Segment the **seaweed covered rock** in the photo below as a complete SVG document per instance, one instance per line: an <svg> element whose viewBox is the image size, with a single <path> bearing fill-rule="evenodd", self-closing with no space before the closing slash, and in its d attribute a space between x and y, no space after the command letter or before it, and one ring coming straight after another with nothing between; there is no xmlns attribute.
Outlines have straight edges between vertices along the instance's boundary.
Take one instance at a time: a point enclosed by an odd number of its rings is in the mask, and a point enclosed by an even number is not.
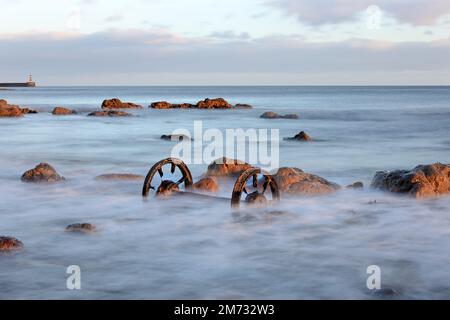
<svg viewBox="0 0 450 320"><path fill-rule="evenodd" d="M304 172L300 169L296 168L285 167L279 169L273 176L278 185L281 192L289 194L302 195L326 194L334 192L340 189L339 185L316 175Z"/></svg>
<svg viewBox="0 0 450 320"><path fill-rule="evenodd" d="M410 195L416 198L426 198L444 195L450 193L450 166L439 163L417 166L412 170L381 171L376 173L372 181L371 186L374 188L390 192Z"/></svg>
<svg viewBox="0 0 450 320"><path fill-rule="evenodd" d="M88 116L103 117L124 117L131 116L131 114L124 111L112 110L108 110L104 111L95 111L88 114Z"/></svg>
<svg viewBox="0 0 450 320"><path fill-rule="evenodd" d="M40 163L33 169L28 170L22 175L21 180L24 182L42 183L43 182L57 182L65 180L65 178L59 175L56 171L50 164L46 163Z"/></svg>
<svg viewBox="0 0 450 320"><path fill-rule="evenodd" d="M0 236L0 252L10 251L19 249L23 248L23 243L19 240L13 237L4 236Z"/></svg>
<svg viewBox="0 0 450 320"><path fill-rule="evenodd" d="M252 167L251 165L245 162L239 160L226 158L227 157L223 157L213 161L208 167L207 171L205 175L208 176L216 176L220 177L231 176L237 176L246 170Z"/></svg>
<svg viewBox="0 0 450 320"><path fill-rule="evenodd" d="M69 108L61 107L58 106L54 108L52 112L53 115L72 115L77 114L77 112Z"/></svg>
<svg viewBox="0 0 450 320"><path fill-rule="evenodd" d="M122 102L121 100L117 98L112 98L114 99L107 99L103 101L101 108L104 109L138 109L142 108L142 106L129 102Z"/></svg>
<svg viewBox="0 0 450 320"><path fill-rule="evenodd" d="M194 190L198 190L201 191L214 193L218 191L219 187L218 183L217 178L212 176L213 177L206 177L201 179L195 183L192 186Z"/></svg>

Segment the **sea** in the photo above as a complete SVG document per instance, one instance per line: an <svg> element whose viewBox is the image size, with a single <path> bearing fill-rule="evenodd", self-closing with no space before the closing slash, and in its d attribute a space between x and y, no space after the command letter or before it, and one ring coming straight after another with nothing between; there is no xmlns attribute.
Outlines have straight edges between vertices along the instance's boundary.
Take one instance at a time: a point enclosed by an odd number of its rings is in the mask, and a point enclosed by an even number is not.
<svg viewBox="0 0 450 320"><path fill-rule="evenodd" d="M450 299L450 197L421 200L374 190L369 185L377 171L415 168L419 164L450 163L450 87L368 86L152 86L148 87L43 87L0 90L0 99L39 111L19 118L0 118L0 235L17 237L25 246L21 251L0 254L0 299ZM342 185L342 189L330 195L282 197L279 204L256 208L243 206L241 210L232 210L229 203L234 182L221 183L218 197L175 197L164 200L155 198L153 194L144 199L141 194L143 181L100 181L95 176L110 173L131 173L145 176L155 162L171 156L176 142L160 140L160 136L181 129L191 132L199 121L205 129L216 129L224 133L227 129L276 130L278 136L266 138L279 145L275 156L280 167L296 167ZM222 97L233 104L242 103L253 105L251 109L219 110L156 110L148 107L152 102L160 101L197 103L200 99ZM48 162L66 179L62 184L28 184L21 181L21 175L41 162ZM129 111L132 117L87 117L88 113L100 109L103 99L117 98L142 105L142 109ZM67 224L90 222L98 229L94 234L76 234L65 232ZM202 177L211 159L188 164L195 181ZM267 110L283 114L298 114L299 119L263 119L259 116ZM79 266L81 288L73 290L68 284L71 280L70 266ZM51 112L56 105L78 110L78 115L54 116ZM314 139L309 142L286 141L300 131L305 131ZM371 288L374 266L378 269L378 283L382 290ZM364 182L364 190L354 190L344 187L356 181Z"/></svg>

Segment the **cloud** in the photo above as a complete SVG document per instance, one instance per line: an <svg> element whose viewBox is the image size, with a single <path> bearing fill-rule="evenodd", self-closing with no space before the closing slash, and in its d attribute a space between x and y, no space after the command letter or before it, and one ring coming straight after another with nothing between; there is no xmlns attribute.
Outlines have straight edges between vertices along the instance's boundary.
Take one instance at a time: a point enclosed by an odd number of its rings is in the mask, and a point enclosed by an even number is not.
<svg viewBox="0 0 450 320"><path fill-rule="evenodd" d="M194 84L188 79L197 79L211 85L209 74L220 74L228 76L221 79L238 79L244 73L251 84L261 84L260 74L265 74L271 83L285 84L287 80L297 83L327 83L342 84L346 83L363 84L373 83L375 78L385 84L434 83L448 84L450 71L450 39L427 43L398 43L355 40L338 43L308 43L296 37L276 36L254 39L219 42L208 37L202 38L189 38L162 30L130 30L126 31L111 30L90 34L71 33L57 34L52 33L32 34L0 35L0 68L4 77L11 77L31 73L44 82L58 79L58 83L76 84L77 79L96 79L97 84L109 84L114 79L122 84L151 83L158 83L157 75L170 74L172 83L178 83L183 78L186 84Z"/></svg>
<svg viewBox="0 0 450 320"><path fill-rule="evenodd" d="M109 16L104 19L105 22L115 22L123 20L124 18L123 16L119 14L117 14Z"/></svg>
<svg viewBox="0 0 450 320"><path fill-rule="evenodd" d="M416 25L430 25L436 22L438 18L450 13L450 1L446 0L376 0L369 0L271 0L267 0L269 5L277 7L281 9L290 15L295 15L300 21L314 25L329 24L339 23L354 19L357 14L366 10L369 6L374 5L378 6L382 11L391 14L399 21L409 23Z"/></svg>

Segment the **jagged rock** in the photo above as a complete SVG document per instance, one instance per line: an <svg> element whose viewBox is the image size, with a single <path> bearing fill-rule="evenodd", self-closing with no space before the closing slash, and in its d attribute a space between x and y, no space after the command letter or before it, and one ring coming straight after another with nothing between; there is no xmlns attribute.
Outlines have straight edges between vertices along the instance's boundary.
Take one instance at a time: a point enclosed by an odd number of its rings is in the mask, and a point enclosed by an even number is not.
<svg viewBox="0 0 450 320"><path fill-rule="evenodd" d="M407 194L417 198L423 198L434 197L450 193L450 165L446 165L439 163L427 165L420 165L411 170L381 171L376 173L372 181L371 185L373 188L396 193Z"/></svg>
<svg viewBox="0 0 450 320"><path fill-rule="evenodd" d="M53 167L47 163L40 163L33 169L28 170L22 175L21 180L25 182L33 182L37 183L46 182L57 182L65 180L65 178L59 175Z"/></svg>
<svg viewBox="0 0 450 320"><path fill-rule="evenodd" d="M60 107L55 107L52 112L53 115L71 115L76 114L78 113L74 110L68 108Z"/></svg>
<svg viewBox="0 0 450 320"><path fill-rule="evenodd" d="M89 223L77 223L69 225L68 225L65 230L68 232L85 233L93 233L97 231L97 228L93 225Z"/></svg>
<svg viewBox="0 0 450 320"><path fill-rule="evenodd" d="M285 140L289 140L304 141L312 141L312 139L306 132L302 131L293 137L285 138Z"/></svg>
<svg viewBox="0 0 450 320"><path fill-rule="evenodd" d="M235 105L235 108L242 109L249 109L253 108L253 106L248 104L245 104L239 103Z"/></svg>
<svg viewBox="0 0 450 320"><path fill-rule="evenodd" d="M317 194L325 194L334 192L340 189L340 186L337 184L329 181L316 175L303 172L301 169L295 168L284 167L279 169L273 176L279 187L280 191L289 194L302 194L306 195Z"/></svg>
<svg viewBox="0 0 450 320"><path fill-rule="evenodd" d="M95 111L88 114L88 116L105 117L117 117L130 116L132 115L128 113L123 111L111 110L107 110L109 111Z"/></svg>
<svg viewBox="0 0 450 320"><path fill-rule="evenodd" d="M143 106L128 102L123 102L119 99L115 98L113 99L107 99L103 101L101 108L104 109L125 109L123 108L130 109L139 109Z"/></svg>
<svg viewBox="0 0 450 320"><path fill-rule="evenodd" d="M226 100L222 98L218 98L212 99L207 98L206 100L200 101L196 104L196 107L200 109L226 109L233 108L233 106L226 101Z"/></svg>
<svg viewBox="0 0 450 320"><path fill-rule="evenodd" d="M179 134L181 135L162 135L160 138L160 139L168 141L181 141L185 140L187 141L191 140L191 138L185 135Z"/></svg>
<svg viewBox="0 0 450 320"><path fill-rule="evenodd" d="M346 188L351 189L360 189L364 188L364 184L363 183L358 181L359 182L356 182L352 184L347 186Z"/></svg>
<svg viewBox="0 0 450 320"><path fill-rule="evenodd" d="M142 180L144 179L144 176L134 174L126 173L113 173L111 174L103 174L96 177L95 179L100 180L105 180L109 181L114 180L127 180L131 181Z"/></svg>
<svg viewBox="0 0 450 320"><path fill-rule="evenodd" d="M291 114L281 115L275 112L274 112L268 111L270 112L264 112L260 117L260 118L269 119L299 119L299 116L296 114Z"/></svg>
<svg viewBox="0 0 450 320"><path fill-rule="evenodd" d="M23 248L23 243L19 240L13 237L4 236L0 236L0 252L15 250Z"/></svg>
<svg viewBox="0 0 450 320"><path fill-rule="evenodd" d="M213 177L206 177L201 179L195 183L192 186L194 190L198 190L208 192L214 193L218 191L219 187L218 183L217 178L212 176Z"/></svg>
<svg viewBox="0 0 450 320"><path fill-rule="evenodd" d="M227 157L223 157L213 161L208 167L207 171L205 176L236 176L240 174L246 170L252 167L251 165L245 162L239 160L226 158Z"/></svg>
<svg viewBox="0 0 450 320"><path fill-rule="evenodd" d="M168 102L164 101L159 101L161 102L155 102L151 103L150 107L156 109L168 109L172 108L172 104Z"/></svg>

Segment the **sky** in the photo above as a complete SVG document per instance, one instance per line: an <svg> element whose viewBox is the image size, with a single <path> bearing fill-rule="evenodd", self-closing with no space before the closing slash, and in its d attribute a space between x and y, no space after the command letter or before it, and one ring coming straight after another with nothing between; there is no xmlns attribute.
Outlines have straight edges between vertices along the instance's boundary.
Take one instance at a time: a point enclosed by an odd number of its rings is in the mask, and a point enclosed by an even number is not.
<svg viewBox="0 0 450 320"><path fill-rule="evenodd" d="M0 82L21 81L30 73L40 85L450 85L450 0L211 0L0 0Z"/></svg>

